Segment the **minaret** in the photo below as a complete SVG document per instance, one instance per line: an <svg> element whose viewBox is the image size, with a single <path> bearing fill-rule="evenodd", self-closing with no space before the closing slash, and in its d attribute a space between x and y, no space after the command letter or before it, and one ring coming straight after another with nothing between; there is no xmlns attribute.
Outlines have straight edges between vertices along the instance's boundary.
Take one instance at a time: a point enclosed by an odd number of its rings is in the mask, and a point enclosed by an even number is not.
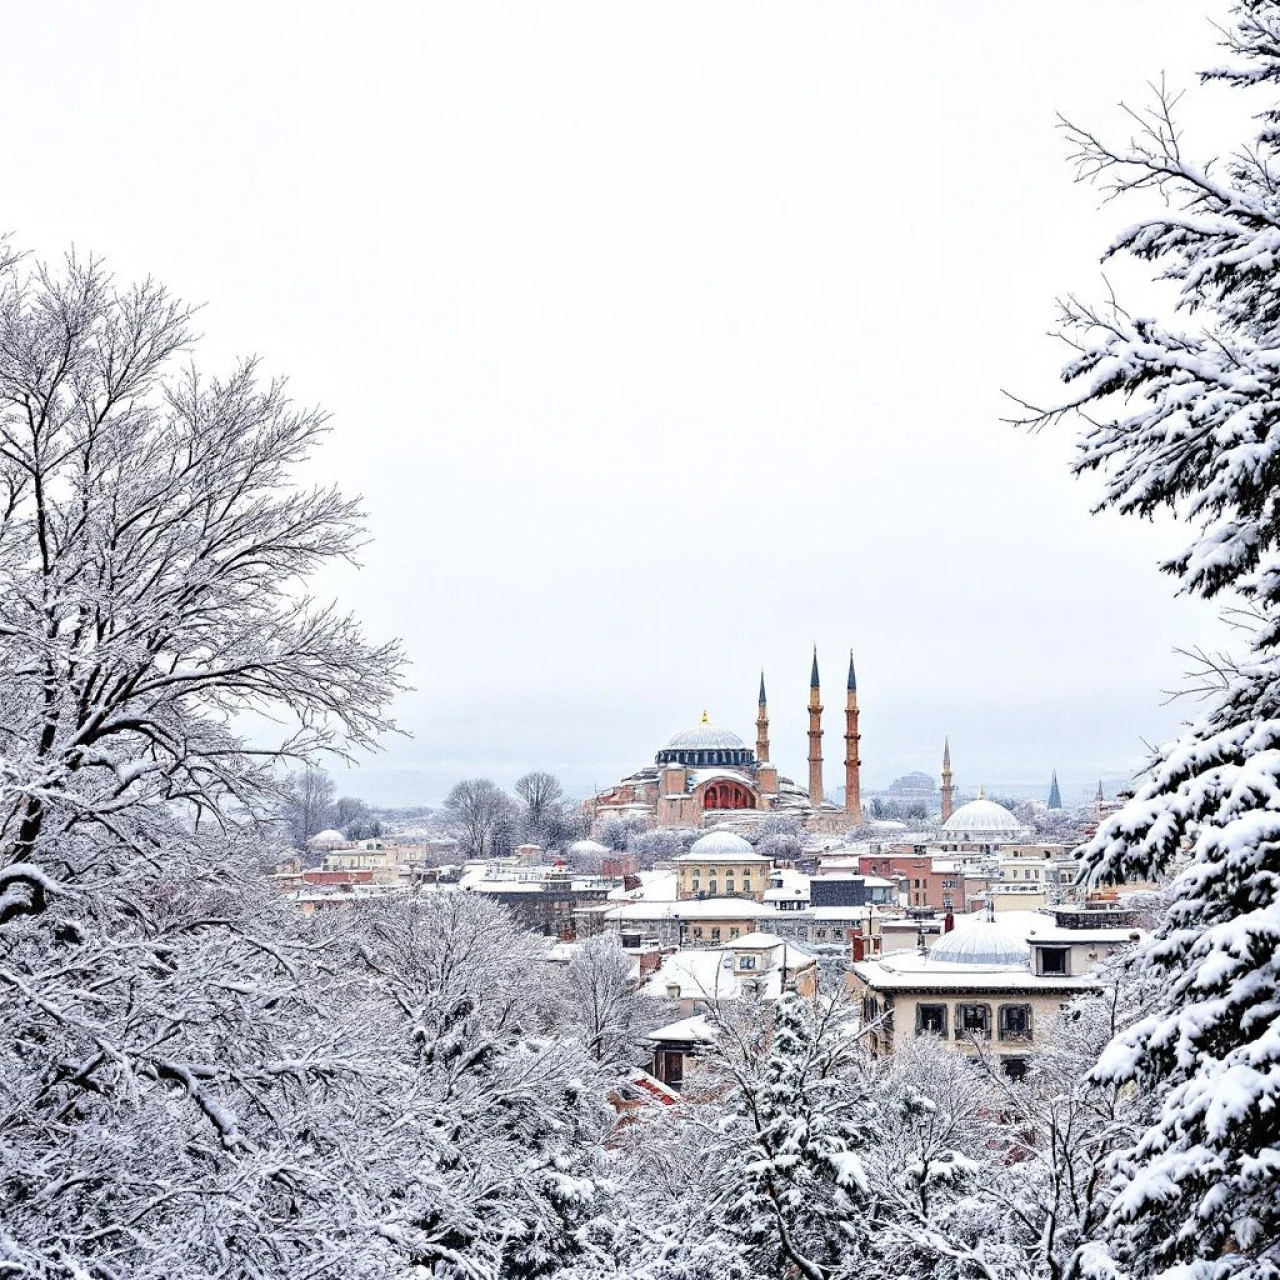
<svg viewBox="0 0 1280 1280"><path fill-rule="evenodd" d="M846 700L845 765L845 812L857 821L861 820L860 792L859 723L856 677L853 654L850 650Z"/></svg>
<svg viewBox="0 0 1280 1280"><path fill-rule="evenodd" d="M809 742L809 796L811 805L815 808L821 805L823 798L822 763L822 732L821 717L823 709L821 704L818 665L815 644L811 673L810 693L808 706L809 720L808 738Z"/></svg>
<svg viewBox="0 0 1280 1280"><path fill-rule="evenodd" d="M944 751L942 767L942 774L941 801L942 805L941 814L942 821L946 822L952 814L954 805L954 792L949 747L949 737L944 737Z"/></svg>
<svg viewBox="0 0 1280 1280"><path fill-rule="evenodd" d="M765 685L763 673L761 671L758 706L756 754L757 763L767 763L769 759L769 723Z"/></svg>

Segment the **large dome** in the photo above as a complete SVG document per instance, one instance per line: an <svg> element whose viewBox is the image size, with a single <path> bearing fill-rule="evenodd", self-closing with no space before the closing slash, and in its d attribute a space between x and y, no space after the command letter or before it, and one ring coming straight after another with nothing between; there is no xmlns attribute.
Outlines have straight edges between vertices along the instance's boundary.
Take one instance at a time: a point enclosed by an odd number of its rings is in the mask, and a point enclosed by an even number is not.
<svg viewBox="0 0 1280 1280"><path fill-rule="evenodd" d="M1025 967L1030 960L1030 949L1024 938L995 922L981 919L944 935L929 951L928 959L932 962L1009 967Z"/></svg>
<svg viewBox="0 0 1280 1280"><path fill-rule="evenodd" d="M941 830L944 837L951 836L963 839L991 836L1001 839L1018 839L1023 833L1024 827L1009 810L991 800L980 798L959 807L943 825Z"/></svg>
<svg viewBox="0 0 1280 1280"><path fill-rule="evenodd" d="M677 764L695 767L721 766L748 767L754 763L754 754L734 732L711 724L704 713L701 723L676 733L656 755L656 764Z"/></svg>
<svg viewBox="0 0 1280 1280"><path fill-rule="evenodd" d="M741 738L731 731L704 722L690 728L684 729L672 736L667 745L667 749L718 749L741 750L746 746Z"/></svg>

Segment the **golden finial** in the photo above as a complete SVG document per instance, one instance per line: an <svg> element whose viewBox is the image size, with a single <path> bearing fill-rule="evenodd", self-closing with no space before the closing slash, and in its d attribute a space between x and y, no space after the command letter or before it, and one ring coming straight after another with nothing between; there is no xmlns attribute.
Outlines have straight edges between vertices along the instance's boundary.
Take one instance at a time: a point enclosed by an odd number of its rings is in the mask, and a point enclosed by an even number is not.
<svg viewBox="0 0 1280 1280"><path fill-rule="evenodd" d="M704 725L709 723L709 717L706 709L704 709L702 713L701 722Z"/></svg>

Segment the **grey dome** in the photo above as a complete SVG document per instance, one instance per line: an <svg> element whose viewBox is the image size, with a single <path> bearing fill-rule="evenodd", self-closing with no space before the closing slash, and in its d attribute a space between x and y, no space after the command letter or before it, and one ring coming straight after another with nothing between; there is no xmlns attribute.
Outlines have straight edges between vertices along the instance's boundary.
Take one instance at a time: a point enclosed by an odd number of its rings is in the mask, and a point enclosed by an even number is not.
<svg viewBox="0 0 1280 1280"><path fill-rule="evenodd" d="M1002 967L1025 967L1030 959L1030 947L1023 938L1001 927L999 922L980 920L946 934L929 950L929 961L953 964L982 965Z"/></svg>
<svg viewBox="0 0 1280 1280"><path fill-rule="evenodd" d="M749 842L740 836L728 831L715 830L697 839L688 851L678 856L677 861L690 863L720 861L769 863L769 859L758 853Z"/></svg>
<svg viewBox="0 0 1280 1280"><path fill-rule="evenodd" d="M676 733L667 744L667 749L717 749L742 750L745 745L741 738L731 731L704 722Z"/></svg>
<svg viewBox="0 0 1280 1280"><path fill-rule="evenodd" d="M944 836L954 836L960 838L992 835L1001 839L1018 839L1024 831L1023 826L1009 810L991 800L980 798L960 806L943 825L941 829Z"/></svg>
<svg viewBox="0 0 1280 1280"><path fill-rule="evenodd" d="M754 764L754 754L734 732L711 724L704 713L702 722L675 734L656 756L656 764L678 764L694 767L722 766L745 767Z"/></svg>

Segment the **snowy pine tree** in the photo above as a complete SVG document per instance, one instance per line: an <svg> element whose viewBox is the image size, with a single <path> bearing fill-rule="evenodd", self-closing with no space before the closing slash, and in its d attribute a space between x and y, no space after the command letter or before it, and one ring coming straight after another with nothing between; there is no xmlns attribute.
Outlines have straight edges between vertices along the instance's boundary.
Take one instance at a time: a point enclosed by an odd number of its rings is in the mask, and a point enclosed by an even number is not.
<svg viewBox="0 0 1280 1280"><path fill-rule="evenodd" d="M1113 1041L1096 1067L1098 1080L1134 1084L1158 1102L1158 1116L1116 1165L1121 1184L1105 1234L1112 1262L1126 1275L1273 1278L1280 1273L1280 455L1280 104L1280 5L1273 0L1239 0L1223 33L1227 64L1204 73L1202 80L1257 91L1257 133L1223 162L1198 164L1186 155L1171 96L1162 89L1133 141L1115 148L1084 130L1072 129L1080 173L1119 197L1156 189L1168 202L1124 231L1108 251L1149 262L1178 289L1174 313L1164 320L1130 315L1114 301L1097 308L1070 299L1062 308L1063 334L1077 351L1064 376L1079 389L1066 404L1030 420L1040 424L1072 410L1088 411L1076 469L1106 473L1104 506L1139 516L1169 510L1195 530L1182 551L1163 566L1190 593L1234 602L1253 631L1248 658L1207 668L1207 709L1179 740L1161 749L1129 805L1105 823L1084 854L1094 882L1175 873L1172 906L1142 960L1164 983L1159 1008Z"/></svg>

